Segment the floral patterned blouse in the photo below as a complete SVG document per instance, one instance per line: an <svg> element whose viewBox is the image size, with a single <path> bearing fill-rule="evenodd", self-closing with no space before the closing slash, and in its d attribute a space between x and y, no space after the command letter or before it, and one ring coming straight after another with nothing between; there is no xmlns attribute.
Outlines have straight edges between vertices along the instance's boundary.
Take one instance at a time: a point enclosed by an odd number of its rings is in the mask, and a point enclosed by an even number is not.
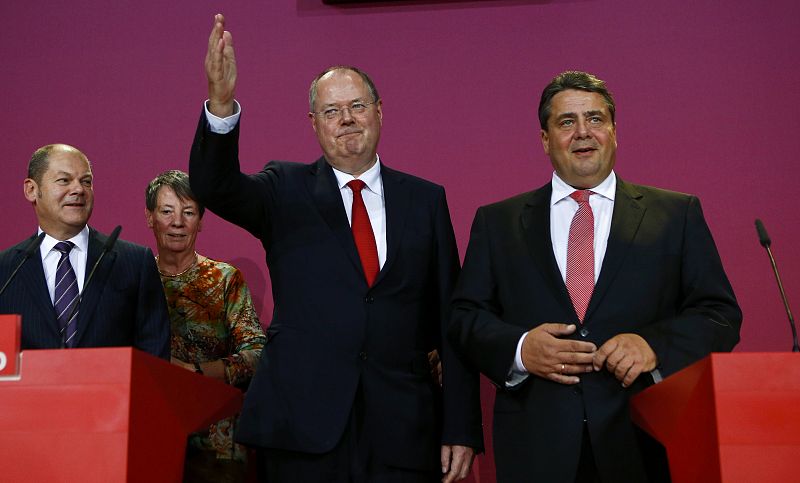
<svg viewBox="0 0 800 483"><path fill-rule="evenodd" d="M245 389L252 377L266 339L253 305L249 290L240 271L229 264L202 257L195 266L176 276L160 275L167 301L171 323L171 356L188 363L202 363L221 359L225 366L225 382ZM208 432L196 433L190 437L190 444L195 448L216 451L217 458L243 460L245 452L241 446L233 443L235 418L227 418L210 426Z"/></svg>

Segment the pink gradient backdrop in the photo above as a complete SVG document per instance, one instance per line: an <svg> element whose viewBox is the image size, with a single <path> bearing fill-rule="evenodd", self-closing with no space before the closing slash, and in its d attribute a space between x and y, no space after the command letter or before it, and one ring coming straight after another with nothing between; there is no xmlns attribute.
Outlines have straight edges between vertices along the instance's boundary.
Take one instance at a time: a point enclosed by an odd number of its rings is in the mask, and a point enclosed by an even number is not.
<svg viewBox="0 0 800 483"><path fill-rule="evenodd" d="M800 130L799 3L794 0L716 2L707 0L656 2L565 0L507 0L380 3L343 7L325 6L318 0L218 2L204 0L78 1L70 2L31 0L5 4L0 58L2 62L2 186L5 213L0 248L8 247L35 231L34 217L21 192L27 159L37 146L54 142L72 143L89 154L96 176L96 207L91 224L106 233L122 223L122 238L155 247L142 215L144 185L161 169L187 168L189 146L206 91L202 62L213 13L224 11L235 40L240 71L238 98L244 105L241 154L245 171L257 171L269 158L311 162L320 152L307 119L307 83L329 64L354 64L372 74L384 100L384 130L379 153L386 164L445 185L462 257L476 207L542 185L552 172L541 148L535 111L541 89L555 73L568 69L586 69L607 80L618 101L618 175L628 180L698 194L745 315L740 351L776 351L790 349L788 326L768 262L757 241L752 220L761 216L770 232L790 300L800 304L800 259L795 251L800 233L797 211L795 148ZM232 262L244 270L265 324L273 307L261 245L247 234L208 213L197 248L204 254ZM493 481L491 457L479 460L476 481ZM487 385L484 391L486 407L493 397Z"/></svg>

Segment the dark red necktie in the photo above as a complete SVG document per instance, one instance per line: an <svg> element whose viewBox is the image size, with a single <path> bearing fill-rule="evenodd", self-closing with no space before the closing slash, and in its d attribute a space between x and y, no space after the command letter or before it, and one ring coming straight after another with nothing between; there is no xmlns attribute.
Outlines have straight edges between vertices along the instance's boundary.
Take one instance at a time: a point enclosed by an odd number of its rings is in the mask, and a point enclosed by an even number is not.
<svg viewBox="0 0 800 483"><path fill-rule="evenodd" d="M587 190L577 190L570 195L579 205L578 209L571 222L568 240L567 255L566 285L574 307L580 321L583 322L594 287L594 216L588 199L594 192Z"/></svg>
<svg viewBox="0 0 800 483"><path fill-rule="evenodd" d="M352 215L351 226L355 243L360 257L366 280L371 287L379 271L379 263L375 238L361 192L366 185L363 181L356 179L346 183L353 193Z"/></svg>

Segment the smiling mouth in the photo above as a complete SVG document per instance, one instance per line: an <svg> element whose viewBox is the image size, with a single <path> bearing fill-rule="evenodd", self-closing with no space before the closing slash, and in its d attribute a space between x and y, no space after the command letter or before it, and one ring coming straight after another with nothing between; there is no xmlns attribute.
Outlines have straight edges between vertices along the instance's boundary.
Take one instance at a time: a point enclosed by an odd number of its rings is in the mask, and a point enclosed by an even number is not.
<svg viewBox="0 0 800 483"><path fill-rule="evenodd" d="M583 148L575 149L571 152L578 154L583 154L590 153L596 151L596 148L590 147L585 147Z"/></svg>

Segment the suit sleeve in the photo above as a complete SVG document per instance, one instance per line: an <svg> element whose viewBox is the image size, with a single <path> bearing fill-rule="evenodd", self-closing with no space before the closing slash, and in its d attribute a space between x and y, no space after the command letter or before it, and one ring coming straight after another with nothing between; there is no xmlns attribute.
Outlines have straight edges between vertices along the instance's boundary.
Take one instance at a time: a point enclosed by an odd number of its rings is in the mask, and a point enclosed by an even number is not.
<svg viewBox="0 0 800 483"><path fill-rule="evenodd" d="M480 381L478 372L471 368L454 350L447 336L450 316L450 299L459 271L459 263L456 242L444 191L443 189L437 203L435 220L436 226L437 269L439 292L441 353L443 372L443 444L467 446L480 453L484 449L481 416L480 393Z"/></svg>
<svg viewBox="0 0 800 483"><path fill-rule="evenodd" d="M199 121L191 151L189 170L191 188L198 200L220 217L245 229L258 238L265 240L269 231L270 207L274 201L276 188L280 174L278 165L273 163L264 168L262 172L252 175L241 174L238 153L238 143L240 128L240 123L228 134L211 133L203 110Z"/></svg>
<svg viewBox="0 0 800 483"><path fill-rule="evenodd" d="M465 358L499 387L503 387L508 375L508 371L513 365L518 341L526 331L521 327L504 322L501 318L501 310L496 297L497 284L496 273L492 266L493 252L491 240L491 230L487 225L486 208L479 208L473 222L463 268L453 296L453 310L449 333L450 338Z"/></svg>
<svg viewBox="0 0 800 483"><path fill-rule="evenodd" d="M665 377L687 366L712 352L729 352L738 343L742 315L711 234L703 215L699 200L693 196L689 198L686 210L681 258L681 293L678 310L675 316L652 324L642 329L640 334L657 354L660 372Z"/></svg>
<svg viewBox="0 0 800 483"><path fill-rule="evenodd" d="M155 259L150 249L146 248L140 251L141 255L141 273L139 279L140 283L138 289L138 308L135 322L134 347L161 358L169 360L170 356L170 324L167 306L163 288L159 277Z"/></svg>

